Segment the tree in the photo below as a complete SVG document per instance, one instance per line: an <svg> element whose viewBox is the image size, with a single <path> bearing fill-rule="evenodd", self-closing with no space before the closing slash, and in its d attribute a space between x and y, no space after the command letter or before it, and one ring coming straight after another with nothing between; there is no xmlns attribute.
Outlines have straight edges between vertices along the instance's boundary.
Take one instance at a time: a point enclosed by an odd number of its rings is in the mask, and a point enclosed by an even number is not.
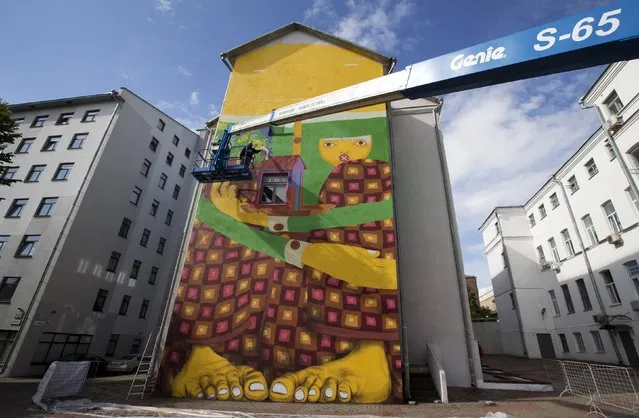
<svg viewBox="0 0 639 418"><path fill-rule="evenodd" d="M480 305L478 297L473 293L469 292L469 300L471 315L471 319L476 320L493 319L497 319L497 313L491 310Z"/></svg>
<svg viewBox="0 0 639 418"><path fill-rule="evenodd" d="M12 161L14 154L9 152L5 152L5 150L9 144L14 144L16 140L22 136L17 132L18 126L12 118L12 113L7 103L0 99L0 185L10 185L18 180L4 178L4 173L8 166Z"/></svg>

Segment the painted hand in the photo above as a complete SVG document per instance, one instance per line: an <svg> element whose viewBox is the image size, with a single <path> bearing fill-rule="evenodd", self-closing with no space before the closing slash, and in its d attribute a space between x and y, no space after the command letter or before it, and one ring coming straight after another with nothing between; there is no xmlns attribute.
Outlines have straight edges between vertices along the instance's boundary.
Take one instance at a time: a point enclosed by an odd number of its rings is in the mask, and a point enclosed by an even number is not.
<svg viewBox="0 0 639 418"><path fill-rule="evenodd" d="M304 247L301 256L301 263L358 287L366 287L378 289L397 289L396 261L392 259L379 258L380 252L347 245L326 243L314 243Z"/></svg>
<svg viewBox="0 0 639 418"><path fill-rule="evenodd" d="M262 226L268 225L268 216L261 212L247 212L242 208L242 204L248 202L247 198L238 194L238 186L230 182L223 182L218 185L214 185L211 189L210 199L217 208L223 213L235 219L244 223Z"/></svg>

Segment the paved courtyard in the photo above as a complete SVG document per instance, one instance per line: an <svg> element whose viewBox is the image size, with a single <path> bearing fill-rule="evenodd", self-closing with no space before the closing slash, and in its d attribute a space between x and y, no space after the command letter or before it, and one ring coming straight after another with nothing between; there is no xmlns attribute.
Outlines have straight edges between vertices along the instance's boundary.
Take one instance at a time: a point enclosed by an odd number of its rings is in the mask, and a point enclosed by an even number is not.
<svg viewBox="0 0 639 418"><path fill-rule="evenodd" d="M205 410L210 411L210 416L223 417L257 417L295 415L360 416L432 417L436 418L453 417L471 417L476 418L490 416L491 412L502 412L518 418L537 417L583 418L589 410L584 401L573 397L558 398L556 394L506 391L488 391L450 388L451 404L387 405L338 405L316 404L292 404L244 402L218 402L202 400L182 400L152 396L143 400L125 400L130 377L93 379L88 381L80 397L89 399L94 402L152 406L166 410L170 408ZM36 391L37 381L26 381L18 379L0 379L0 417L60 417L87 416L75 414L53 414L42 411L31 403L31 397ZM92 411L91 416L133 416L129 414L111 415L98 411ZM607 417L624 417L628 414L606 410ZM178 416L170 414L160 414L156 411L150 411L143 415L136 416ZM237 411L241 414L223 414L224 411ZM486 400L495 402L487 406Z"/></svg>

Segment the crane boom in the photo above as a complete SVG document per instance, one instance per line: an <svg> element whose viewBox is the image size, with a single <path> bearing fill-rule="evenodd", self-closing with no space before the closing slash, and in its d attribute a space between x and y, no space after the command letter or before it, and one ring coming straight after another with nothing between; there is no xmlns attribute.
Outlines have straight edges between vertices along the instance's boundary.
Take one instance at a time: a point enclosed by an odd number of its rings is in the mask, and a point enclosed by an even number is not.
<svg viewBox="0 0 639 418"><path fill-rule="evenodd" d="M610 5L458 51L407 66L404 70L366 81L274 110L269 114L234 124L228 131L233 134L274 124L284 124L292 122L405 98L414 99L449 93L577 69L619 61L639 58L639 0L620 0Z"/></svg>

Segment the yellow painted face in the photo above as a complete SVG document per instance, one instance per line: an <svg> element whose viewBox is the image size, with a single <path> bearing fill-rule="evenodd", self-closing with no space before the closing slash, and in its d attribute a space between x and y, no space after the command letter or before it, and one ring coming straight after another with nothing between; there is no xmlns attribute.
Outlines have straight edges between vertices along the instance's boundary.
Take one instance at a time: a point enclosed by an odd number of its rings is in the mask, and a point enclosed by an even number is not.
<svg viewBox="0 0 639 418"><path fill-rule="evenodd" d="M372 140L370 135L364 136L344 138L334 138L320 139L319 144L319 149L321 157L328 163L335 166L351 161L365 159L370 153L372 146Z"/></svg>

